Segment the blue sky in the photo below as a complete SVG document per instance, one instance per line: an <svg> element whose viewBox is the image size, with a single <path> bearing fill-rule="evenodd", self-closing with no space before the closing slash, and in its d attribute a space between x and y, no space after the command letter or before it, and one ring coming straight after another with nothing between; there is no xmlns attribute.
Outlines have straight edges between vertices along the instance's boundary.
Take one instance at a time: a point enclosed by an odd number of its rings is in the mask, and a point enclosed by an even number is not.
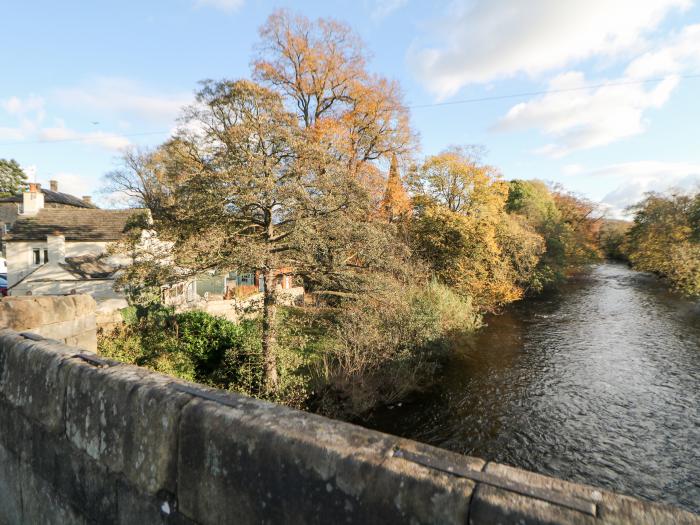
<svg viewBox="0 0 700 525"><path fill-rule="evenodd" d="M433 154L452 144L481 144L488 150L487 162L498 167L506 178L539 178L556 182L605 204L615 213L647 191L676 187L694 190L700 182L700 7L694 0L384 0L268 2L264 0L46 1L6 2L0 34L0 158L16 158L39 183L57 178L61 189L78 195L98 194L104 174L118 166L120 148L158 145L175 128L179 108L190 101L199 79L248 77L258 28L274 8L286 7L311 17L331 16L349 23L363 38L372 54L371 69L401 82L408 105L447 103L468 99L555 90L548 94L412 109L412 123L421 136L422 154Z"/></svg>

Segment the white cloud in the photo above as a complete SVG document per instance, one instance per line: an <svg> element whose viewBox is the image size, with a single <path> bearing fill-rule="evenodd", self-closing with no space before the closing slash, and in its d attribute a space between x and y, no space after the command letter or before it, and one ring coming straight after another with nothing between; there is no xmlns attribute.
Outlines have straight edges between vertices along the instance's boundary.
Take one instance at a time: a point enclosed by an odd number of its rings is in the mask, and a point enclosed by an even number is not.
<svg viewBox="0 0 700 525"><path fill-rule="evenodd" d="M154 92L131 80L122 78L99 78L79 86L58 90L56 94L59 103L69 107L93 111L94 119L98 121L105 116L113 116L123 120L125 116L157 124L167 125L173 122L179 114L183 106L189 104L193 98L191 93L171 93L167 94Z"/></svg>
<svg viewBox="0 0 700 525"><path fill-rule="evenodd" d="M173 128L183 106L189 104L193 98L190 93L157 93L127 79L119 78L99 78L74 87L52 91L48 98L31 95L27 97L14 96L0 100L0 117L3 111L14 125L0 127L0 140L11 142L57 141L77 142L119 152L131 143L122 133L131 128L132 122L147 133ZM66 125L63 119L53 118L53 124L47 126L44 122L48 106L55 111L57 107L71 114L71 120L86 125L112 122L121 133L113 133L106 129L81 131ZM153 129L156 125L161 129Z"/></svg>
<svg viewBox="0 0 700 525"><path fill-rule="evenodd" d="M388 16L394 12L405 6L408 0L375 0L375 6L372 12L371 16L373 20L378 21Z"/></svg>
<svg viewBox="0 0 700 525"><path fill-rule="evenodd" d="M568 72L555 77L549 84L549 90L553 92L527 102L520 103L512 107L494 128L501 131L510 131L537 128L544 134L555 140L536 151L555 158L563 157L573 151L606 145L618 140L643 133L647 127L645 112L663 107L680 80L676 77L670 77L649 87L641 84L625 84L629 79L619 79L603 87L589 88L582 72Z"/></svg>
<svg viewBox="0 0 700 525"><path fill-rule="evenodd" d="M435 32L436 43L414 47L409 53L409 60L418 76L432 92L443 98L453 95L466 84L484 83L520 74L535 75L565 67L570 64L596 56L614 56L644 49L648 32L656 28L671 9L686 9L692 5L692 0L539 0L500 0L455 0L444 20L440 22Z"/></svg>
<svg viewBox="0 0 700 525"><path fill-rule="evenodd" d="M656 76L681 73L685 70L700 68L700 24L685 26L680 32L668 38L661 44L631 62L625 72L626 76L637 79L645 79Z"/></svg>
<svg viewBox="0 0 700 525"><path fill-rule="evenodd" d="M44 114L44 110L45 100L41 97L30 95L24 99L14 96L13 96L8 99L0 101L0 106L9 114L21 117L27 114L32 113L43 118Z"/></svg>
<svg viewBox="0 0 700 525"><path fill-rule="evenodd" d="M24 139L26 135L24 131L20 128L16 127L0 127L0 140L7 141L19 141Z"/></svg>
<svg viewBox="0 0 700 525"><path fill-rule="evenodd" d="M195 0L194 5L199 8L200 7L210 7L221 10L227 12L233 12L237 10L243 6L245 0Z"/></svg>
<svg viewBox="0 0 700 525"><path fill-rule="evenodd" d="M118 134L111 134L99 131L97 132L81 132L67 128L63 126L55 126L57 127L44 128L40 130L38 134L39 140L51 142L70 141L80 142L91 145L96 145L108 150L121 151L130 145L130 141L125 137Z"/></svg>
<svg viewBox="0 0 700 525"><path fill-rule="evenodd" d="M562 173L567 176L574 176L582 173L586 170L582 165L578 164L568 164L563 167Z"/></svg>
<svg viewBox="0 0 700 525"><path fill-rule="evenodd" d="M30 136L38 129L45 117L45 100L41 97L31 95L25 98L14 96L0 101L0 109L4 110L7 114L17 122L15 126L6 126L0 127L0 140L17 141L23 140Z"/></svg>
<svg viewBox="0 0 700 525"><path fill-rule="evenodd" d="M622 217L626 207L640 201L646 192L654 191L659 192L665 192L673 190L686 191L700 191L700 164L684 162L670 162L652 161L648 160L614 164L590 172L590 176L620 179L620 182L616 189L606 194L601 201L609 210L613 217Z"/></svg>
<svg viewBox="0 0 700 525"><path fill-rule="evenodd" d="M39 181L43 188L49 188L49 179L58 181L58 188L60 192L71 194L80 197L87 195L95 197L99 190L101 182L100 178L96 176L90 176L82 175L71 172L60 171L52 173L49 175L43 175Z"/></svg>

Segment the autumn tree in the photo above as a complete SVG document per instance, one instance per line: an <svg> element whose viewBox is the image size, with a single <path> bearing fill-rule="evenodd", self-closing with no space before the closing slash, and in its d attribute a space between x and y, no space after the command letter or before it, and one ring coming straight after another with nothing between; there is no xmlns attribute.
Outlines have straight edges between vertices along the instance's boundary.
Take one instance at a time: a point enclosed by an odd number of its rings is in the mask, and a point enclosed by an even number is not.
<svg viewBox="0 0 700 525"><path fill-rule="evenodd" d="M10 196L18 193L27 182L27 176L15 159L0 159L0 196Z"/></svg>
<svg viewBox="0 0 700 525"><path fill-rule="evenodd" d="M266 384L269 391L277 386L275 314L277 302L275 276L281 269L292 266L298 274L341 272L360 266L367 267L386 250L381 241L371 244L366 228L352 226L368 214L366 194L345 167L313 141L307 140L308 131L299 126L297 117L286 110L280 96L275 92L249 81L205 82L197 95L195 104L185 110L182 130L179 135L154 153L130 161L130 170L112 176L112 180L138 198L151 210L154 226L161 240L173 243L173 267L186 270L193 275L205 271L257 271L263 276L264 290L262 334Z"/></svg>
<svg viewBox="0 0 700 525"><path fill-rule="evenodd" d="M522 297L543 249L542 240L525 222L508 216L505 209L509 188L494 169L480 162L471 148L452 148L440 154L428 158L418 172L413 184L416 195L416 218L412 226L413 248L428 262L439 279L462 294L471 297L482 310L490 311Z"/></svg>
<svg viewBox="0 0 700 525"><path fill-rule="evenodd" d="M674 289L691 296L700 296L700 213L700 193L695 195L677 194L666 195L654 193L650 193L640 202L630 208L634 215L633 225L628 232L625 248L631 263L636 269L653 272L667 279Z"/></svg>
<svg viewBox="0 0 700 525"><path fill-rule="evenodd" d="M359 37L346 24L330 19L312 21L302 15L293 15L284 10L278 10L271 15L260 30L261 41L253 65L255 78L280 93L305 128L313 129L312 137L346 164L350 172L369 186L378 182L368 163L411 151L416 138L410 128L408 111L403 102L399 84L367 71L368 53Z"/></svg>

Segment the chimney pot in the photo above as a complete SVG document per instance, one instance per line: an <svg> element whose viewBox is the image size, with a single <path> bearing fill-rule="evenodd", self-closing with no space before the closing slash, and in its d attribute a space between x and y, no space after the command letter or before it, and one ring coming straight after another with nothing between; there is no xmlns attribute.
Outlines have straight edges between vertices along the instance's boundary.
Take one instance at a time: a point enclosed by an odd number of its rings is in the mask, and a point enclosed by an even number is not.
<svg viewBox="0 0 700 525"><path fill-rule="evenodd" d="M26 215L36 215L40 209L44 208L44 196L38 183L29 183L29 187L28 191L23 193L22 209L21 214Z"/></svg>
<svg viewBox="0 0 700 525"><path fill-rule="evenodd" d="M83 196L82 199L85 202L89 204L92 204L92 201L91 196Z"/></svg>
<svg viewBox="0 0 700 525"><path fill-rule="evenodd" d="M50 180L49 182L51 191L58 192L58 181L54 180Z"/></svg>

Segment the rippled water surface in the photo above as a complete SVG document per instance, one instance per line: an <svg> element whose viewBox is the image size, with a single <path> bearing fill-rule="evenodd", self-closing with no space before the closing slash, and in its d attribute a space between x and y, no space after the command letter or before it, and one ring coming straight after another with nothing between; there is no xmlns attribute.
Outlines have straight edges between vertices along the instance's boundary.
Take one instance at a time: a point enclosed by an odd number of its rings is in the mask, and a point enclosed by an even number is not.
<svg viewBox="0 0 700 525"><path fill-rule="evenodd" d="M517 304L504 314L487 319L488 327L460 347L438 390L418 400L377 414L369 426L452 450L652 500L669 503L700 513L700 305L667 293L656 279L615 264L602 264L557 294Z"/></svg>

